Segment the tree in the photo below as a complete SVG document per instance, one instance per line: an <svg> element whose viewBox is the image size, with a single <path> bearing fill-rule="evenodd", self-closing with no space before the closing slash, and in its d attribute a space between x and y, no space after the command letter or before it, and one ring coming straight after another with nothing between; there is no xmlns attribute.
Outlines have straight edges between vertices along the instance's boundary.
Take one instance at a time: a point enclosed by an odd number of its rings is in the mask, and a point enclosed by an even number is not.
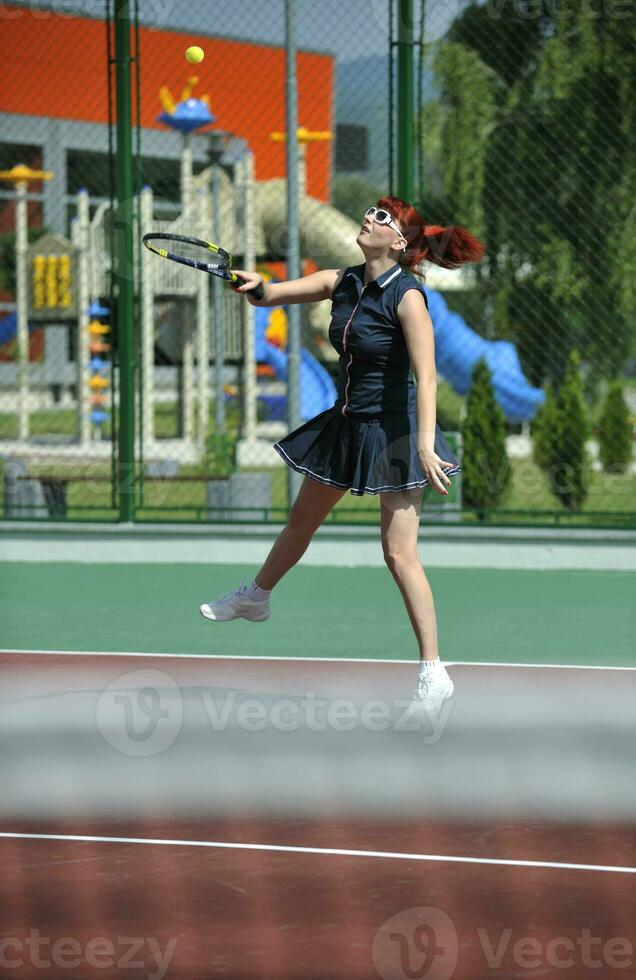
<svg viewBox="0 0 636 980"><path fill-rule="evenodd" d="M555 437L550 447L551 456L548 474L551 491L569 511L578 511L587 497L590 473L590 463L585 443L590 434L590 426L586 411L583 394L583 387L580 371L580 357L578 351L573 350L570 355L564 382L558 392L556 399Z"/></svg>
<svg viewBox="0 0 636 980"><path fill-rule="evenodd" d="M461 430L463 444L462 467L462 491L464 508L476 508L480 521L485 519L485 510L494 508L507 487L510 477L510 466L505 447L505 416L495 398L490 370L483 357L474 367L471 386L466 399L466 414Z"/></svg>
<svg viewBox="0 0 636 980"><path fill-rule="evenodd" d="M600 379L616 377L629 354L635 353L636 257L636 79L632 60L636 44L636 6L592 3L587 0L520 4L515 0L494 0L470 4L453 22L446 37L430 46L437 96L422 109L424 150L435 191L442 187L455 223L463 223L483 239L488 249L479 286L484 301L493 310L489 335L515 341L524 371L533 384L562 383L570 352L575 346ZM608 310L611 314L611 344L607 324Z"/></svg>
<svg viewBox="0 0 636 980"><path fill-rule="evenodd" d="M605 399L599 426L599 455L604 471L611 473L624 473L632 459L632 426L628 407L624 399L622 386L619 381L610 383Z"/></svg>
<svg viewBox="0 0 636 980"><path fill-rule="evenodd" d="M557 425L556 403L552 384L548 382L545 388L546 399L535 417L531 426L531 433L533 441L533 460L542 469L547 471L558 452L558 448L555 444Z"/></svg>

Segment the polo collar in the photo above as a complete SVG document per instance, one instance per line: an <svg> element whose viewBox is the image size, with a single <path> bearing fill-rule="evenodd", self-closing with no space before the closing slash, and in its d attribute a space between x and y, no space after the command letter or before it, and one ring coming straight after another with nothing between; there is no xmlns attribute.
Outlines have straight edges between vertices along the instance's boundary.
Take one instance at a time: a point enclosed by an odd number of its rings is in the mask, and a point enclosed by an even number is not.
<svg viewBox="0 0 636 980"><path fill-rule="evenodd" d="M383 289L392 281L400 275L402 268L398 262L395 265L387 270L374 280L371 281ZM358 280L360 285L364 285L364 263L362 265L350 268L346 274L355 276Z"/></svg>
<svg viewBox="0 0 636 980"><path fill-rule="evenodd" d="M383 290L389 283L399 276L402 271L402 267L397 263L394 266L381 275L375 281Z"/></svg>

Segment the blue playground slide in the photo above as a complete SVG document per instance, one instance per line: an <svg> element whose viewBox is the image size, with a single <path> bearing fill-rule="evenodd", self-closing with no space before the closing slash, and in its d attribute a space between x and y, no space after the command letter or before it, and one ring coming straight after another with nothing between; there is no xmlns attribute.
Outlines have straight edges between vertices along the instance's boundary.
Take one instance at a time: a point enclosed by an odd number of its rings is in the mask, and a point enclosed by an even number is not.
<svg viewBox="0 0 636 980"><path fill-rule="evenodd" d="M301 348L300 382L301 396L301 419L305 421L331 407L337 399L337 390L334 382L329 373L307 349ZM256 308L255 310L255 352L256 360L271 365L279 379L286 380L288 360L287 353L266 340L265 333L272 308ZM271 409L270 418L284 419L286 395L262 396Z"/></svg>
<svg viewBox="0 0 636 980"><path fill-rule="evenodd" d="M484 357L492 374L492 382L496 398L508 421L515 423L521 423L532 419L545 399L544 391L529 384L523 374L515 345L509 341L485 339L469 327L460 315L449 310L442 293L426 288L429 304L429 311L434 327L437 370L461 396L470 388L473 368L480 358Z"/></svg>
<svg viewBox="0 0 636 980"><path fill-rule="evenodd" d="M426 288L430 313L434 328L437 370L461 396L466 394L471 384L473 368L479 359L484 357L490 369L496 398L509 422L521 423L532 419L545 399L544 391L529 384L523 374L515 345L509 341L484 339L468 326L460 315L448 309L445 299L438 291ZM304 421L332 406L337 398L336 387L329 373L309 351L303 348L301 352L301 416ZM272 365L279 379L287 380L287 353L266 340L265 331L273 308L255 308L255 328L256 360ZM16 331L16 314L11 313L0 319L0 346L14 338ZM262 398L270 407L270 417L284 418L286 396L266 396ZM37 325L29 324L30 332Z"/></svg>
<svg viewBox="0 0 636 980"><path fill-rule="evenodd" d="M304 421L334 405L337 395L335 384L327 371L309 351L303 348L301 352L301 416ZM255 308L256 318L255 328L256 338L256 360L271 364L279 378L285 380L287 376L287 354L277 347L267 342L265 335L268 320L273 308ZM17 319L14 312L0 319L0 346L13 339L16 334ZM284 418L286 396L263 396L264 400L269 403L273 415L279 418ZM29 324L30 331L36 328L36 324Z"/></svg>
<svg viewBox="0 0 636 980"><path fill-rule="evenodd" d="M532 419L545 399L544 391L529 384L523 374L515 345L509 341L484 339L468 326L460 315L449 310L443 295L436 290L428 289L429 310L434 327L437 370L460 395L465 395L471 386L473 368L480 358L484 357L491 372L495 396L509 422L519 423ZM333 380L319 362L306 350L301 350L301 417L305 420L333 405L337 395ZM255 308L256 360L271 364L279 378L287 379L287 354L264 338L271 308ZM264 396L275 412L275 403L279 412L276 417L284 418L285 396Z"/></svg>

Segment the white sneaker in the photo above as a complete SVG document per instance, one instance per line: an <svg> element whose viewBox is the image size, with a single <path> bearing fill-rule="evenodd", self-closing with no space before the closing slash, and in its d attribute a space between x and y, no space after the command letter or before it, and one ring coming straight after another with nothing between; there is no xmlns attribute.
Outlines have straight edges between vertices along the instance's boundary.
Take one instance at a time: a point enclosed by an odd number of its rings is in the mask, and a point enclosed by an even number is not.
<svg viewBox="0 0 636 980"><path fill-rule="evenodd" d="M262 600L252 598L247 595L250 583L245 579L237 589L220 595L215 599L200 605L200 612L205 618L215 621L229 621L238 618L244 618L251 621L264 621L270 618L271 613L269 603L269 596Z"/></svg>
<svg viewBox="0 0 636 980"><path fill-rule="evenodd" d="M439 709L445 700L453 695L454 685L445 667L430 671L419 676L418 684L414 697L414 704L419 707Z"/></svg>

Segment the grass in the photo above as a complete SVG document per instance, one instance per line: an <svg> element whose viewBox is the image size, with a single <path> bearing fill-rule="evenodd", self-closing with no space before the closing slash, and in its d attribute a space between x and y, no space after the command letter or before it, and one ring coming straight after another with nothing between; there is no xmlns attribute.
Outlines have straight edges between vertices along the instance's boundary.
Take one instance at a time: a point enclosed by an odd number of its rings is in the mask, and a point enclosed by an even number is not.
<svg viewBox="0 0 636 980"><path fill-rule="evenodd" d="M636 526L636 476L592 472L588 495L580 513L570 514L550 492L546 475L530 460L512 459L510 483L496 510L486 515L486 522L514 524L551 525L558 523L569 525ZM136 516L141 520L179 521L206 520L206 481L184 483L161 481L146 482ZM87 480L74 480L68 485L67 518L106 520L117 519L117 509L113 505L111 486L107 482L92 482L87 472ZM377 524L380 519L380 499L378 495L355 496L346 492L328 519L334 523ZM62 409L31 414L32 435L75 435L77 423L76 413L71 410ZM272 508L267 519L274 521L284 520L287 513L288 471L286 467L271 468ZM179 434L176 405L159 403L154 414L157 438L174 438ZM445 385L442 397L446 429L457 422L461 400ZM17 438L17 416L0 414L0 438ZM240 420L240 407L230 401L227 406L228 430L236 433ZM423 510L437 511L444 500L434 491L430 491ZM91 466L90 476L110 476L108 462ZM476 513L465 511L460 518L464 524L483 523ZM201 466L183 466L180 474L203 475ZM38 466L38 472L59 472L61 463L50 467ZM244 472L264 472L262 467L246 467ZM2 500L3 490L0 480L0 504ZM103 436L110 437L106 428ZM80 475L74 466L73 474Z"/></svg>
<svg viewBox="0 0 636 980"><path fill-rule="evenodd" d="M30 413L30 427L32 436L45 435L76 435L78 430L77 423L77 415L74 410L64 409L54 409L56 410L38 411ZM0 414L0 439L18 439L19 435L17 414Z"/></svg>
<svg viewBox="0 0 636 980"><path fill-rule="evenodd" d="M556 501L549 491L545 474L528 460L513 460L513 474L510 485L496 512L487 515L487 522L512 524L549 525L556 523L572 525L636 526L636 477L613 474L592 473L588 497L580 513L571 514ZM145 483L137 514L138 520L185 521L206 519L206 486L204 480L183 483L158 480ZM92 468L86 480L74 480L68 485L67 518L113 520L117 509L112 507L111 484L93 481L90 476L109 476L109 467L101 464ZM378 495L355 496L346 492L330 515L329 522L378 525L380 518L380 499ZM286 468L269 469L272 491L272 507L267 519L277 522L286 520L288 473ZM433 490L424 506L424 510L437 510L442 500ZM462 523L481 523L475 513L463 512ZM202 474L199 467L183 466L181 474ZM263 472L263 468L245 468L242 472ZM39 472L45 473L48 468L40 467ZM50 468L58 473L60 466Z"/></svg>
<svg viewBox="0 0 636 980"><path fill-rule="evenodd" d="M78 434L78 418L75 409L52 409L30 413L30 429L32 435L64 435L75 438ZM155 433L157 438L179 438L179 420L175 405L170 403L158 403L155 408ZM18 439L18 414L0 413L0 439ZM227 414L229 426L238 428L238 413L233 407ZM111 438L111 425L108 421L102 428L102 437L106 440ZM195 405L194 416L195 436L198 430L198 413ZM209 423L214 423L212 414Z"/></svg>

